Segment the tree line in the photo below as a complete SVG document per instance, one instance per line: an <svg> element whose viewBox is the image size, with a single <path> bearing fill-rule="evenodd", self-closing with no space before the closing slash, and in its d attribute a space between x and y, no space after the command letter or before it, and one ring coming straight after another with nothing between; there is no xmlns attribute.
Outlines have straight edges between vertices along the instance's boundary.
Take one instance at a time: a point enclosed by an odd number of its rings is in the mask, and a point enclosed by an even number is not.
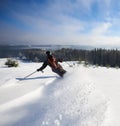
<svg viewBox="0 0 120 126"><path fill-rule="evenodd" d="M63 48L59 50L50 50L54 56L55 55L58 59L59 58L63 59L63 61L85 61L85 63L94 65L103 66L116 67L120 67L120 50L114 49L108 49L96 48L92 50L79 49ZM14 49L8 46L9 47L4 46L0 46L0 57L2 58L15 57L19 57L20 59L25 61L25 60L29 61L38 62L42 62L44 61L46 56L45 55L46 50L42 49Z"/></svg>
<svg viewBox="0 0 120 126"><path fill-rule="evenodd" d="M90 50L86 50L78 49L80 50L75 49L63 48L64 49L56 50L52 50L52 54L58 58L62 58L64 62L65 61L84 61L89 64L101 66L118 67L120 67L120 51L116 49L111 49L113 50L107 49L101 49L101 48ZM22 55L26 57L27 60L30 60L36 62L43 62L45 59L45 52L47 51L40 49L30 49L28 50L24 50L22 53Z"/></svg>

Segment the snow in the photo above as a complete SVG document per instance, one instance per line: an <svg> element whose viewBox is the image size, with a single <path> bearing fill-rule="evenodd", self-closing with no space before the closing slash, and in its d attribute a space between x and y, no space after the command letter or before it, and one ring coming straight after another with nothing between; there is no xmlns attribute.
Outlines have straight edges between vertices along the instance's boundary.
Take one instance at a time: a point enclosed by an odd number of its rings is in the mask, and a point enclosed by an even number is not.
<svg viewBox="0 0 120 126"><path fill-rule="evenodd" d="M92 67L94 66L87 67L80 65L75 62L68 62L74 67L70 67L65 61L61 64L67 71L63 79L59 77L59 76L52 72L48 66L44 71L44 73L38 72L35 73L26 79L21 80L26 76L33 72L40 67L42 63L26 63L19 61L20 66L16 68L7 68L4 64L7 59L0 59L0 126L119 126L120 122L119 120L120 116L120 104L119 100L120 94L120 88L119 81L120 69L113 68L97 67Z"/></svg>

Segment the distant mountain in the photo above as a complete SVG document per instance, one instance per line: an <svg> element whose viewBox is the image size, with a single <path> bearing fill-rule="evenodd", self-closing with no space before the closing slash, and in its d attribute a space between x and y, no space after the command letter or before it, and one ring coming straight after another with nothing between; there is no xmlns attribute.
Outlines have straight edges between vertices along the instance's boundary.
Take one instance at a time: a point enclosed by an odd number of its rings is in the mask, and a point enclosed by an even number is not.
<svg viewBox="0 0 120 126"><path fill-rule="evenodd" d="M95 48L91 46L76 45L0 45L0 58L9 57L13 56L11 57L17 57L18 56L21 51L22 53L22 50L32 49L36 49L51 50L58 50L64 48L76 49L91 50Z"/></svg>
<svg viewBox="0 0 120 126"><path fill-rule="evenodd" d="M16 49L57 49L66 48L79 49L92 49L96 48L92 46L87 45L89 46L81 45L0 45L1 48L5 48Z"/></svg>

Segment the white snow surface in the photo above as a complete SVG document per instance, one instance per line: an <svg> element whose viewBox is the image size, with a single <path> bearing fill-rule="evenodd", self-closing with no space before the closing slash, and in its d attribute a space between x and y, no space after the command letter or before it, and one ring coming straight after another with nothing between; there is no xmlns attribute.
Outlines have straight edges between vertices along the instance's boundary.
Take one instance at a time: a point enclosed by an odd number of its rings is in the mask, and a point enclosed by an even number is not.
<svg viewBox="0 0 120 126"><path fill-rule="evenodd" d="M4 65L6 59L0 59L0 126L120 126L120 104L119 100L120 96L120 79L119 77L120 73L120 69L113 68L97 67L89 66L91 67L84 67L83 65L79 65L75 62L68 62L74 67L70 67L66 62L61 63L61 64L67 72L64 77L65 78L60 78L59 76L52 72L48 66L44 71L44 73L38 72L35 73L26 79L23 80L23 78L33 72L43 64L41 63L29 63L19 62L19 67L15 68L9 68Z"/></svg>

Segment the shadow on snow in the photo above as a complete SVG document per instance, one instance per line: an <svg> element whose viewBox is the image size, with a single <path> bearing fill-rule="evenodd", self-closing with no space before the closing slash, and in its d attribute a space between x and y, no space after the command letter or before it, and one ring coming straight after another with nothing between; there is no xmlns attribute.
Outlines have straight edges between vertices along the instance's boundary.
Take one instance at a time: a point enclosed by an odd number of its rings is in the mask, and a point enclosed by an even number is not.
<svg viewBox="0 0 120 126"><path fill-rule="evenodd" d="M37 77L27 78L15 78L18 80L22 80L20 81L25 80L29 80L40 79L53 78L58 78L58 76L39 76L41 77Z"/></svg>

